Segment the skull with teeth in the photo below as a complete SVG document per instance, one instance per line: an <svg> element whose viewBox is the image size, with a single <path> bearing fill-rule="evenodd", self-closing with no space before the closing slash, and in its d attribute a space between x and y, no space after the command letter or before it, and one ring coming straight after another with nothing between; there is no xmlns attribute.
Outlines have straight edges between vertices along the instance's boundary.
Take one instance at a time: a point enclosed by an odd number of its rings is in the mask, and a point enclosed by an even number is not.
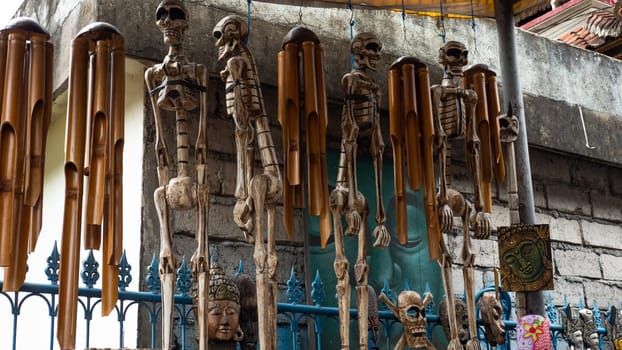
<svg viewBox="0 0 622 350"><path fill-rule="evenodd" d="M404 336L409 347L414 348L423 348L427 347L428 341L426 333L426 320L425 316L427 304L432 300L432 296L430 294L426 294L425 299L421 298L420 294L415 291L404 291L399 294L398 299L399 318L405 329Z"/></svg>
<svg viewBox="0 0 622 350"><path fill-rule="evenodd" d="M350 46L350 50L354 57L354 66L359 69L364 69L368 68L374 71L377 69L377 65L380 58L380 52L382 48L382 44L374 34L368 32L364 32L356 35L352 40Z"/></svg>
<svg viewBox="0 0 622 350"><path fill-rule="evenodd" d="M215 45L218 47L218 60L221 61L226 60L234 55L236 51L240 49L244 45L248 32L248 28L246 20L240 16L235 15L231 15L224 18L216 24L213 31L213 35L217 40Z"/></svg>
<svg viewBox="0 0 622 350"><path fill-rule="evenodd" d="M439 49L439 63L448 68L450 72L456 75L462 75L464 67L468 64L468 51L463 43L456 41L448 41L444 46Z"/></svg>
<svg viewBox="0 0 622 350"><path fill-rule="evenodd" d="M184 31L188 28L188 12L184 5L178 0L163 0L156 9L156 24L164 36L164 43L168 45L180 45L183 40Z"/></svg>

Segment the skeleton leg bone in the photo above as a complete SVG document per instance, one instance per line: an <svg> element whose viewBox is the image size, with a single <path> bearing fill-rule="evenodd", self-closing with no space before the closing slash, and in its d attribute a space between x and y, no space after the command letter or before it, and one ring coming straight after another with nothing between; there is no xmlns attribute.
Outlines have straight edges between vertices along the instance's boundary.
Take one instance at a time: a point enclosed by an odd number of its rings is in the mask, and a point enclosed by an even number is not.
<svg viewBox="0 0 622 350"><path fill-rule="evenodd" d="M474 269L474 262L475 256L471 250L471 242L469 226L469 222L471 213L471 209L469 205L466 205L464 214L462 215L463 227L463 243L462 256L464 264L463 271L467 307L467 311L469 327L469 332L470 338L466 345L466 350L482 350L477 335L477 327L475 303Z"/></svg>
<svg viewBox="0 0 622 350"><path fill-rule="evenodd" d="M454 299L452 275L452 260L444 239L441 234L441 256L438 263L441 265L444 288L447 300L447 312L449 321L450 333L450 338L447 350L462 350L462 346L459 339L456 316L454 306L455 304Z"/></svg>
<svg viewBox="0 0 622 350"><path fill-rule="evenodd" d="M234 209L234 222L247 234L252 232L253 226L252 218L249 214L250 212L247 200L249 196L247 185L248 184L247 177L248 172L247 170L249 161L247 149L249 143L252 139L251 137L252 129L247 126L245 127L239 127L236 122L235 138L238 160L235 194L236 202ZM252 167L252 161L250 161L251 165Z"/></svg>
<svg viewBox="0 0 622 350"><path fill-rule="evenodd" d="M358 238L358 249L357 260L354 266L354 270L356 281L356 290L357 300L358 318L359 340L359 348L362 350L367 350L368 338L368 309L369 303L368 276L369 268L366 261L366 233L365 224L363 225L363 232L360 232ZM362 218L363 223L366 223L368 213L367 204L364 205L365 211Z"/></svg>
<svg viewBox="0 0 622 350"><path fill-rule="evenodd" d="M208 299L209 277L209 251L207 231L208 221L207 223L208 213L208 189L206 183L201 183L205 179L206 169L206 164L199 164L197 167L197 177L200 181L197 185L197 209L198 213L197 218L197 229L196 236L197 248L191 259L191 263L193 274L197 284L198 293L197 308L197 317L199 333L199 350L206 350L208 338L207 333L207 318L208 312L207 307Z"/></svg>
<svg viewBox="0 0 622 350"><path fill-rule="evenodd" d="M161 283L162 305L162 348L168 350L172 348L172 339L173 299L175 286L177 261L172 252L172 240L171 233L169 229L168 210L168 205L166 201L166 186L160 186L154 193L154 199L160 225L161 247L159 259L159 271Z"/></svg>
<svg viewBox="0 0 622 350"><path fill-rule="evenodd" d="M259 317L258 326L260 349L265 350L269 350L276 349L276 335L273 330L276 330L276 290L277 284L275 276L278 262L275 252L274 231L274 213L275 209L273 203L266 204L270 179L268 175L257 175L251 179L249 186L255 209L255 226L256 228L254 258L256 266L258 312ZM267 248L264 240L263 234L264 228L263 221L264 209L267 205L268 209L268 241Z"/></svg>
<svg viewBox="0 0 622 350"><path fill-rule="evenodd" d="M343 239L341 216L345 206L347 195L344 191L336 189L331 192L330 199L331 209L333 220L335 247L335 254L334 269L337 279L337 285L336 287L338 300L339 318L341 345L341 350L349 350L349 321L350 299L349 268L349 263L345 254L345 249Z"/></svg>

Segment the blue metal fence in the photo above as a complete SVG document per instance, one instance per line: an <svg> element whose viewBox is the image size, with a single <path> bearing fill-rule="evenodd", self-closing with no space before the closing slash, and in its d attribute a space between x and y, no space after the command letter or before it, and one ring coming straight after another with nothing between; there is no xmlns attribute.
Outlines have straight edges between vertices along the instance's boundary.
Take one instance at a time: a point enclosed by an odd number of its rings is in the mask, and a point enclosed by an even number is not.
<svg viewBox="0 0 622 350"><path fill-rule="evenodd" d="M293 350L305 350L310 348L312 343L318 349L322 349L323 326L328 322L338 322L338 308L323 306L325 299L324 285L318 272L312 282L310 294L312 301L311 305L304 304L305 292L301 281L292 269L286 292L287 303L278 303L280 344L285 344ZM119 269L119 300L115 308L115 314L119 332L118 347L125 347L124 327L128 314L142 310L147 316L150 326L150 347L156 348L160 340L155 338L160 321L160 282L158 272L158 263L155 255L147 269L146 280L148 291L140 292L127 291L127 288L132 281L131 270L124 253ZM9 303L12 315L12 350L20 349L20 340L17 336L17 329L21 326L19 317L22 309L26 303L33 299L43 300L48 309L41 311L42 317L46 311L50 326L50 350L54 349L57 308L59 255L56 244L47 260L46 275L50 283L46 284L25 283L19 292L0 292ZM193 338L188 336L187 331L193 332L192 300L190 296L191 284L191 273L187 261L183 259L178 272L176 303L175 332L179 337L181 350L189 350L194 348L194 342L185 340ZM91 347L91 325L95 308L101 303L101 290L94 287L99 278L98 263L91 252L83 263L81 274L84 287L79 288L79 303L85 323L85 335L86 347ZM516 335L514 331L517 323L513 319L513 301L508 293L500 292L503 309L503 317L506 327L506 345L496 346L497 349L514 349L511 345ZM379 312L380 328L387 349L392 349L391 334L400 330L394 315L382 305ZM562 327L558 322L557 311L549 294L547 305L547 316L551 322L551 330L554 342L554 349L558 348ZM426 313L429 335L435 327L441 326L439 316L432 313L429 306ZM595 318L601 338L605 331L601 326L600 310L594 305ZM484 349L492 349L484 340L484 330L480 323L478 331ZM479 291L476 296L476 300L485 292L495 290L492 286ZM382 290L390 299L393 293L386 285ZM355 309L351 313L353 320L358 315ZM314 337L312 341L306 341L308 336Z"/></svg>

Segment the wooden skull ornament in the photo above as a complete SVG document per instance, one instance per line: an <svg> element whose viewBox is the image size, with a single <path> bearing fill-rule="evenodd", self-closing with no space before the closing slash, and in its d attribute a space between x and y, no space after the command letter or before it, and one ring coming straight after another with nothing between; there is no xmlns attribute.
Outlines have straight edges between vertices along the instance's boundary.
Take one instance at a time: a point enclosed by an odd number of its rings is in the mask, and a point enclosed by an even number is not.
<svg viewBox="0 0 622 350"><path fill-rule="evenodd" d="M404 326L404 331L398 342L393 350L400 350L406 347L416 349L424 348L430 350L435 348L427 337L426 307L434 299L430 293L425 293L423 299L419 293L415 291L406 290L399 293L397 305L393 304L384 293L380 294L379 299L385 303L398 320Z"/></svg>

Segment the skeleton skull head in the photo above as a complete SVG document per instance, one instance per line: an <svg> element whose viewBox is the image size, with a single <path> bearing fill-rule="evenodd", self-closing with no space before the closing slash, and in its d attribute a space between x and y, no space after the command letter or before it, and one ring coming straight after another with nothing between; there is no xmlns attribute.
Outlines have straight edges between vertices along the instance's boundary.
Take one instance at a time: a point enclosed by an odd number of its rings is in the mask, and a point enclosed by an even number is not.
<svg viewBox="0 0 622 350"><path fill-rule="evenodd" d="M377 64L381 57L380 52L382 48L382 44L374 34L368 32L364 32L356 35L352 40L350 46L350 50L354 57L354 66L359 69L366 69L368 68L374 71L377 69Z"/></svg>
<svg viewBox="0 0 622 350"><path fill-rule="evenodd" d="M414 291L404 291L399 294L398 299L399 319L404 327L404 336L409 347L414 348L424 347L427 343L426 332L426 308L428 304L432 299L431 294L426 294L424 299L421 298L420 294Z"/></svg>
<svg viewBox="0 0 622 350"><path fill-rule="evenodd" d="M456 41L449 41L439 49L439 63L443 65L445 69L454 74L459 75L463 73L463 69L468 63L468 51L463 43Z"/></svg>
<svg viewBox="0 0 622 350"><path fill-rule="evenodd" d="M156 10L156 24L164 36L164 42L168 45L180 45L183 40L183 35L188 26L188 19L189 17L188 12L184 5L178 0L163 0L158 6Z"/></svg>
<svg viewBox="0 0 622 350"><path fill-rule="evenodd" d="M492 345L503 344L505 343L505 330L502 318L502 307L494 292L485 292L478 301L478 305L480 309L481 318L485 328L485 333L487 341Z"/></svg>
<svg viewBox="0 0 622 350"><path fill-rule="evenodd" d="M213 30L213 37L217 39L215 46L218 47L218 60L225 60L235 55L236 51L240 49L244 44L248 34L248 28L246 20L240 16L236 15L231 15L224 18L217 23Z"/></svg>

